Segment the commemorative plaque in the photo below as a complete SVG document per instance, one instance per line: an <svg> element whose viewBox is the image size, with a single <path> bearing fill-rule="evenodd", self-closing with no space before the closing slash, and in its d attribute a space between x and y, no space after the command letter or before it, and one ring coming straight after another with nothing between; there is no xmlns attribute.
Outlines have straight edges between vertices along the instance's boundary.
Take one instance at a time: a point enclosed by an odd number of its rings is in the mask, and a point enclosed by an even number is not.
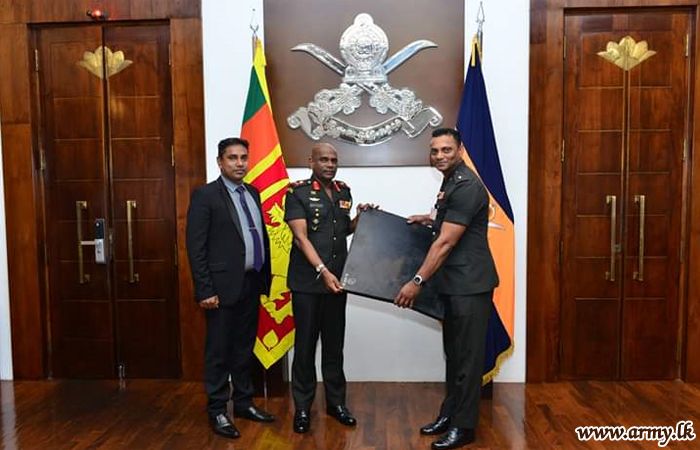
<svg viewBox="0 0 700 450"><path fill-rule="evenodd" d="M421 265L432 242L432 229L419 224L407 224L406 218L378 210L369 210L361 213L352 241L340 281L347 292L392 303L403 285L412 279ZM438 297L433 283L429 281L423 287L420 294L412 309L439 320L444 317L444 308Z"/></svg>

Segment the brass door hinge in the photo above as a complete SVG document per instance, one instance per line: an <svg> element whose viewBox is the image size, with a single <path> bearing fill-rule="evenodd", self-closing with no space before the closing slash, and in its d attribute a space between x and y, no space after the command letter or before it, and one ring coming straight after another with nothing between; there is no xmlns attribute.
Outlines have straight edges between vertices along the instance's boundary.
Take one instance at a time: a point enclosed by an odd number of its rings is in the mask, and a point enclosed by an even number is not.
<svg viewBox="0 0 700 450"><path fill-rule="evenodd" d="M175 167L176 163L175 162L175 154L174 145L171 145L171 163L172 167Z"/></svg>
<svg viewBox="0 0 700 450"><path fill-rule="evenodd" d="M563 37L563 59L566 60L567 54L567 38L565 34Z"/></svg>
<svg viewBox="0 0 700 450"><path fill-rule="evenodd" d="M562 163L565 162L565 141L563 138L561 145L561 161Z"/></svg>
<svg viewBox="0 0 700 450"><path fill-rule="evenodd" d="M686 34L685 39L685 57L688 58L689 56L690 42L690 38L689 34Z"/></svg>
<svg viewBox="0 0 700 450"><path fill-rule="evenodd" d="M38 49L34 49L35 65L35 72L39 72L40 67L39 66L39 56Z"/></svg>
<svg viewBox="0 0 700 450"><path fill-rule="evenodd" d="M172 55L171 44L169 44L168 47L168 65L171 66L172 66Z"/></svg>
<svg viewBox="0 0 700 450"><path fill-rule="evenodd" d="M686 138L684 138L683 142L682 157L682 161L686 161L688 157L689 150L688 145L688 139Z"/></svg>
<svg viewBox="0 0 700 450"><path fill-rule="evenodd" d="M39 154L39 160L40 158L39 165L40 171L45 171L46 169L46 160L45 151L44 149L40 149Z"/></svg>

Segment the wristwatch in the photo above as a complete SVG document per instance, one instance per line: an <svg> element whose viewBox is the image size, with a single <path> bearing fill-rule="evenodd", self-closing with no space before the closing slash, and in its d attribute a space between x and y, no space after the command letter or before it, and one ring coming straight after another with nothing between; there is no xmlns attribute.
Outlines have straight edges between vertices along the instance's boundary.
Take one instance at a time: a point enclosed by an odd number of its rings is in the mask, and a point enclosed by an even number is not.
<svg viewBox="0 0 700 450"><path fill-rule="evenodd" d="M315 265L315 270L319 275L322 272L325 267L326 267L324 263L321 263L316 266Z"/></svg>
<svg viewBox="0 0 700 450"><path fill-rule="evenodd" d="M419 286L423 286L425 283L421 275L417 274L412 278L412 282L416 285Z"/></svg>

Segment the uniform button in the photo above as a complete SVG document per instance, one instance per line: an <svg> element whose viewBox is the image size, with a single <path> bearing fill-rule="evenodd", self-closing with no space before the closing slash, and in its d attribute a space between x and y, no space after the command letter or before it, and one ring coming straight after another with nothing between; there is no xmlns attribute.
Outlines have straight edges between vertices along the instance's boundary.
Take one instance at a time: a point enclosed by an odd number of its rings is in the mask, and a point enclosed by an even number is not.
<svg viewBox="0 0 700 450"><path fill-rule="evenodd" d="M332 258L336 258L336 255L334 254L333 253Z"/></svg>
<svg viewBox="0 0 700 450"><path fill-rule="evenodd" d="M336 237L333 237L334 242L336 239Z"/></svg>
<svg viewBox="0 0 700 450"><path fill-rule="evenodd" d="M338 222L335 220L333 220L334 225L336 223Z"/></svg>

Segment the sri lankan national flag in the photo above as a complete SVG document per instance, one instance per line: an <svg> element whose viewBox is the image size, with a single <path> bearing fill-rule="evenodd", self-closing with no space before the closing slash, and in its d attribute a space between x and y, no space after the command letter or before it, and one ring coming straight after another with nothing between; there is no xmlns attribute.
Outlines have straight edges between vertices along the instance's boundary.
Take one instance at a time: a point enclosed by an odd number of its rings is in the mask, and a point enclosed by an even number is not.
<svg viewBox="0 0 700 450"><path fill-rule="evenodd" d="M294 344L294 325L291 303L291 295L286 281L292 237L291 231L284 221L284 200L289 180L273 118L265 72L265 58L261 42L256 39L254 45L254 58L244 115L241 136L249 141L249 172L245 180L260 191L262 205L266 226L270 239L272 282L270 297L261 296L261 303L257 335L254 352L265 368L268 368L284 355Z"/></svg>
<svg viewBox="0 0 700 450"><path fill-rule="evenodd" d="M483 384L488 383L497 373L503 360L513 353L514 310L514 216L506 190L497 149L480 58L480 49L474 37L472 44L472 55L465 82L458 116L457 123L466 151L464 155L465 162L479 175L490 195L490 211L488 234L489 245L495 261L500 281L499 287L494 291L494 307L489 321L483 377Z"/></svg>

